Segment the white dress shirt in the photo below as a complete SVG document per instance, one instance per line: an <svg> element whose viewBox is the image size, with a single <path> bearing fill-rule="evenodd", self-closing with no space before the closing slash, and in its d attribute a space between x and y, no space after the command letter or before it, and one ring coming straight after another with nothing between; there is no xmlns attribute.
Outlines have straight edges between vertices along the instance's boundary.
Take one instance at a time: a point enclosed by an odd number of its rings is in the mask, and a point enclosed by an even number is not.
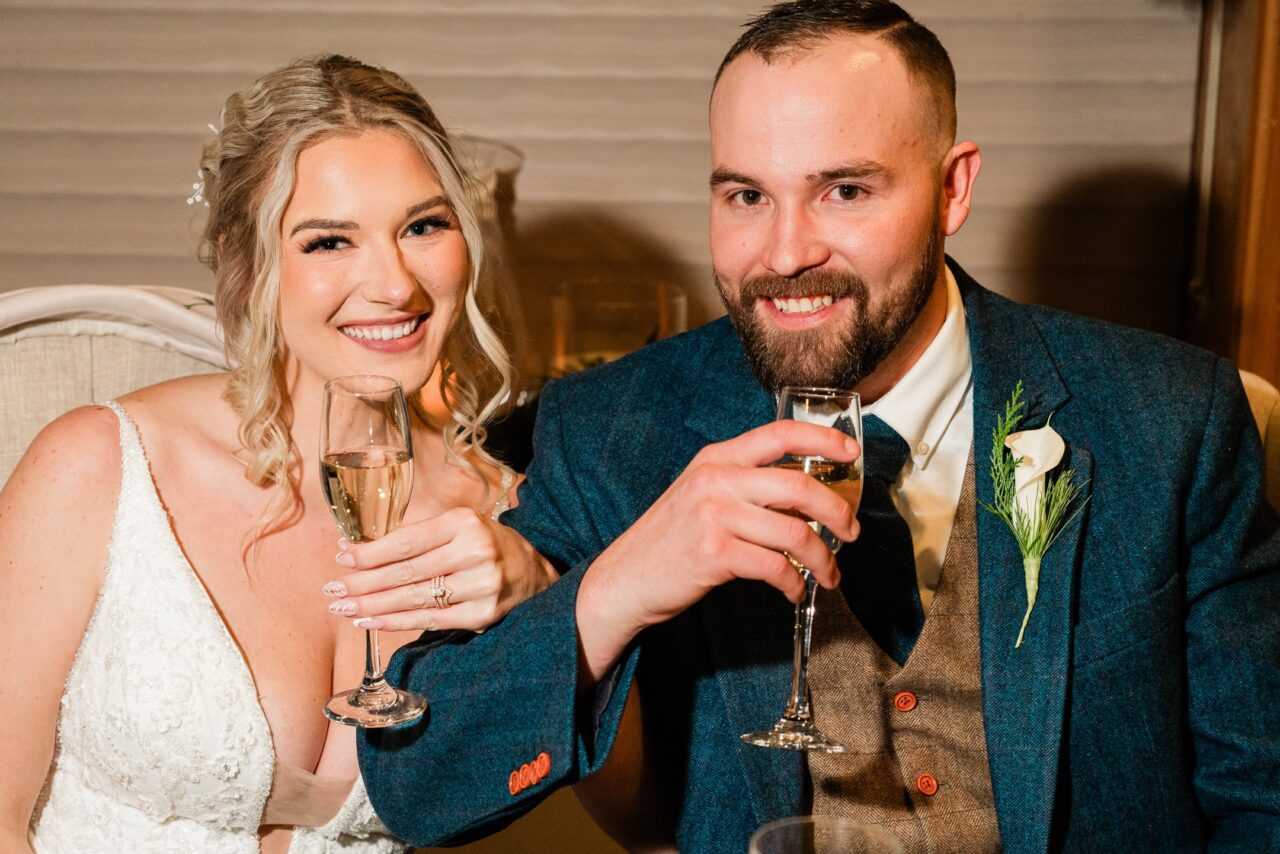
<svg viewBox="0 0 1280 854"><path fill-rule="evenodd" d="M920 599L927 614L939 581L973 438L972 373L966 320L959 290L951 271L946 269L947 309L943 326L916 362L893 388L874 403L862 407L864 415L875 414L906 440L911 452L897 483L890 488L891 497L910 528L914 547Z"/></svg>

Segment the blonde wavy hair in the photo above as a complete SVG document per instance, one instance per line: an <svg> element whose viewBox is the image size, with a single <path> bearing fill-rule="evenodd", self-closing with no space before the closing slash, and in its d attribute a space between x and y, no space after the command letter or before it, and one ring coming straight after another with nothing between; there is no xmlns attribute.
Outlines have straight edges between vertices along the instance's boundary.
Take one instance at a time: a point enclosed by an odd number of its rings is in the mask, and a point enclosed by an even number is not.
<svg viewBox="0 0 1280 854"><path fill-rule="evenodd" d="M257 534L297 509L298 454L289 432L292 416L284 381L284 360L278 320L282 217L294 187L296 158L307 147L327 136L390 128L412 142L435 171L459 223L467 247L469 266L462 313L446 339L439 359L441 394L451 416L441 427L450 461L469 465L468 454L495 463L483 447L485 424L511 390L511 364L506 347L488 319L498 311L498 296L489 267L477 209L482 209L485 189L459 166L449 136L426 101L398 74L340 55L305 58L268 74L226 99L219 131L203 149L200 168L210 214L200 242L200 258L216 273L215 305L231 370L224 395L239 416L239 441L248 455L246 477L257 486L274 486L275 492ZM433 423L415 396L414 407L425 423Z"/></svg>

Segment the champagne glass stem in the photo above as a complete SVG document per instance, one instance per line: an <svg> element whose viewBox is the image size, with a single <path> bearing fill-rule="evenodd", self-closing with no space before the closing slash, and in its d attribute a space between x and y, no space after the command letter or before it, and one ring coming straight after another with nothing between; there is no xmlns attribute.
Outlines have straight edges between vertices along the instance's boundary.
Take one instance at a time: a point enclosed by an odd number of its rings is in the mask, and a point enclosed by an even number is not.
<svg viewBox="0 0 1280 854"><path fill-rule="evenodd" d="M810 651L816 595L816 580L808 568L799 570L805 582L805 599L796 605L793 647L793 669L791 687L791 696L783 717L798 722L808 722L811 716L808 697L807 672Z"/></svg>
<svg viewBox="0 0 1280 854"><path fill-rule="evenodd" d="M366 687L374 685L383 681L383 673L380 662L379 638L378 629L365 630L366 659L365 670L363 682Z"/></svg>

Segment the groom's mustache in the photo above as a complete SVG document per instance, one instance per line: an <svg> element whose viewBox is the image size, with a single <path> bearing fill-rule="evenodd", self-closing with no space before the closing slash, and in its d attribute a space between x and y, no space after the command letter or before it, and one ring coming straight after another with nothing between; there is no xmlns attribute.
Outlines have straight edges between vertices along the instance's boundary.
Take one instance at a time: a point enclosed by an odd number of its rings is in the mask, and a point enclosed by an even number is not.
<svg viewBox="0 0 1280 854"><path fill-rule="evenodd" d="M762 298L785 298L824 295L837 299L852 297L864 305L867 301L869 290L864 280L856 274L825 270L812 270L797 277L759 276L744 280L740 289L739 300L745 303L752 303Z"/></svg>

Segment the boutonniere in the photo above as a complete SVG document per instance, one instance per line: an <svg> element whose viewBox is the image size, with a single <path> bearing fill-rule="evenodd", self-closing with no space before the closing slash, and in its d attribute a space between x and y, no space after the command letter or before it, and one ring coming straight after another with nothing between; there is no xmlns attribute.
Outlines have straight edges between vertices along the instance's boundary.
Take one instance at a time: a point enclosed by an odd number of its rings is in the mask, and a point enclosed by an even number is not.
<svg viewBox="0 0 1280 854"><path fill-rule="evenodd" d="M1027 607L1015 645L1020 647L1037 596L1040 566L1044 554L1080 507L1068 514L1079 493L1074 471L1068 470L1050 474L1060 463L1065 451L1065 442L1048 424L1040 429L1014 432L1024 414L1025 405L1021 398L1023 387L1019 380L994 430L990 464L994 498L993 504L982 503L982 507L1004 521L1017 541L1022 556L1027 596Z"/></svg>

